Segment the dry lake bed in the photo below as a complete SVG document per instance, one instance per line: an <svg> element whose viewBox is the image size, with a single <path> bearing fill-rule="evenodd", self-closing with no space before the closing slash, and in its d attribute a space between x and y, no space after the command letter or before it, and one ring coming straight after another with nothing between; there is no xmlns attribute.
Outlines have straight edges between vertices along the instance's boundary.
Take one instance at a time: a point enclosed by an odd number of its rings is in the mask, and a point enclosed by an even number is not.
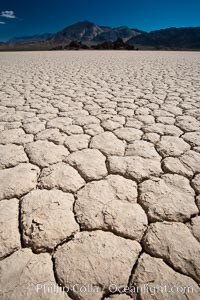
<svg viewBox="0 0 200 300"><path fill-rule="evenodd" d="M200 53L190 52L72 51L68 52L42 52L0 53L0 300L38 300L70 299L79 300L128 300L132 298L139 300L167 300L200 300L200 218L199 214L200 206Z"/></svg>

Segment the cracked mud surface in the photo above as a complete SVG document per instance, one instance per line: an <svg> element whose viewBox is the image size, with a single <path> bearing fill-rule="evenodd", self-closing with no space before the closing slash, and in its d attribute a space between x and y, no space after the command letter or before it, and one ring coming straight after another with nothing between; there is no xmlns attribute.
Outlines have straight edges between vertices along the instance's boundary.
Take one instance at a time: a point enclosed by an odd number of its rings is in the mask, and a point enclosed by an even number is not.
<svg viewBox="0 0 200 300"><path fill-rule="evenodd" d="M73 52L0 53L1 73L0 94L0 300L66 299L81 300L125 299L146 300L157 299L200 300L200 123L200 53L156 52Z"/></svg>

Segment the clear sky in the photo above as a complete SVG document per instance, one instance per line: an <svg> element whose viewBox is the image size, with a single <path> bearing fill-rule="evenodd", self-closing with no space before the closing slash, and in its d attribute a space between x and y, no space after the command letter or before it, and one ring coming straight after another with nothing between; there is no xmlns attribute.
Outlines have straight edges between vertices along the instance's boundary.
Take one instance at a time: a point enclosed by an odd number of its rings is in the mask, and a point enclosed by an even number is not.
<svg viewBox="0 0 200 300"><path fill-rule="evenodd" d="M22 36L48 32L53 33L67 26L79 21L88 20L93 22L99 25L103 25L115 27L126 25L132 28L136 28L147 31L170 27L200 26L200 0L97 0L10 0L0 0L0 40L4 41L15 36Z"/></svg>

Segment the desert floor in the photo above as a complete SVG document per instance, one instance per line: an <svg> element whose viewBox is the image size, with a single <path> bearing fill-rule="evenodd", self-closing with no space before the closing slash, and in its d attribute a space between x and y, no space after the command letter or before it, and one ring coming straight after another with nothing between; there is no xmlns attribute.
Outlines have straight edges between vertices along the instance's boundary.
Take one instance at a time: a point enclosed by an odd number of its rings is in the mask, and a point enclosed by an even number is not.
<svg viewBox="0 0 200 300"><path fill-rule="evenodd" d="M0 300L50 300L54 299L95 300L105 299L120 300L136 299L181 300L200 299L199 287L200 277L200 67L200 53L184 52L135 52L74 51L70 52L44 52L0 53L0 227Z"/></svg>

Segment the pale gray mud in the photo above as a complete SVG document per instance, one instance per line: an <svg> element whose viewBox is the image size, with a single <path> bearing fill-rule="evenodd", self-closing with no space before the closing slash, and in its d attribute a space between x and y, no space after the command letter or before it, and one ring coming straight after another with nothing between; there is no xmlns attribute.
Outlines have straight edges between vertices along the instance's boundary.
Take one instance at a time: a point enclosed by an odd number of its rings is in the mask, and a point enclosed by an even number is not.
<svg viewBox="0 0 200 300"><path fill-rule="evenodd" d="M53 52L0 53L1 78L0 83L0 266L0 299L5 300L65 299L86 300L116 299L159 300L195 300L200 299L200 218L199 214L200 204L200 53L194 52L80 51Z"/></svg>

